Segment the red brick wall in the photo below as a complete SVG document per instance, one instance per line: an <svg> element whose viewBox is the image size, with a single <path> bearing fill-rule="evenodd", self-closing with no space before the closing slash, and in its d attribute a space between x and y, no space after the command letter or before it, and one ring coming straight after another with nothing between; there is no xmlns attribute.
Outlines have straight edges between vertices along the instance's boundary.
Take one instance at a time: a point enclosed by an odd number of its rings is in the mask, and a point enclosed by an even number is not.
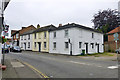
<svg viewBox="0 0 120 80"><path fill-rule="evenodd" d="M112 33L111 35L108 35L108 43L110 41L114 41L114 37ZM119 37L118 37L120 41L120 32L119 34Z"/></svg>
<svg viewBox="0 0 120 80"><path fill-rule="evenodd" d="M24 32L28 32L26 31L37 29L32 25L30 25L30 26L22 28L23 29L19 30L19 38L17 39L18 41L20 39L20 35L24 33ZM16 35L16 34L12 36L14 37L13 40L16 40ZM13 34L15 31L16 30L11 30L11 34Z"/></svg>
<svg viewBox="0 0 120 80"><path fill-rule="evenodd" d="M114 51L116 50L116 42L115 43L113 34L109 34L108 37L108 42L106 42L104 43L105 47L105 51L111 50ZM119 35L118 40L119 38L119 40L117 44L118 46L117 47L120 48L120 32Z"/></svg>
<svg viewBox="0 0 120 80"><path fill-rule="evenodd" d="M110 50L115 51L116 49L116 42L114 41L108 41L110 42L105 42L104 45L105 52L106 51ZM117 47L120 48L120 41L117 42Z"/></svg>
<svg viewBox="0 0 120 80"><path fill-rule="evenodd" d="M19 38L20 40L20 35L24 33L25 32L32 30L33 30L37 29L32 25L30 26L29 26L20 30L19 33Z"/></svg>

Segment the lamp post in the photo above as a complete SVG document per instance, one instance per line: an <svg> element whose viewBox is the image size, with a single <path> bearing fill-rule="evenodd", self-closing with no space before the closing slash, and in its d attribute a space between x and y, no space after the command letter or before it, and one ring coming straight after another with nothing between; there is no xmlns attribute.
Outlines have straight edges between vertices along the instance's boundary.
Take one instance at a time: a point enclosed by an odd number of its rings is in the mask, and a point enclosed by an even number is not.
<svg viewBox="0 0 120 80"><path fill-rule="evenodd" d="M4 23L4 4L2 0L2 9L1 7L2 13L1 12L2 20L2 28L4 28L3 21ZM5 53L4 55L5 51L5 43L3 49L3 54L2 65L4 65Z"/></svg>

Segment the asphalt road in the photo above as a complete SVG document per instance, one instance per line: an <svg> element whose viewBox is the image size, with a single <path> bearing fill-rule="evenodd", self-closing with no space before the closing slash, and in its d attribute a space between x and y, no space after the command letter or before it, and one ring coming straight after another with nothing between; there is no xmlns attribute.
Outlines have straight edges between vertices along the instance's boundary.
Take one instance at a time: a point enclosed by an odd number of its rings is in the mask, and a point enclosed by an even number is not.
<svg viewBox="0 0 120 80"><path fill-rule="evenodd" d="M31 65L38 70L45 74L49 77L54 78L118 78L118 69L116 68L111 68L109 67L114 66L118 65L118 62L116 61L108 60L88 59L90 58L85 59L81 58L68 56L60 55L53 55L45 53L39 53L38 55L36 51L36 53L34 52L24 52L20 53L12 53L6 54L6 58L10 58L17 59L23 62L25 62Z"/></svg>

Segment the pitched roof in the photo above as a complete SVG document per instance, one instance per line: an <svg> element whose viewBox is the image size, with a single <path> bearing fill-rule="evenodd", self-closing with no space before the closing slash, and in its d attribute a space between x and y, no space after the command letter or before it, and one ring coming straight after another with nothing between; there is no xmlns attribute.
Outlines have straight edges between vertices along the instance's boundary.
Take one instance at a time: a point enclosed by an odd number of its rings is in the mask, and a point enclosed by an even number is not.
<svg viewBox="0 0 120 80"><path fill-rule="evenodd" d="M35 30L31 30L23 33L24 34L19 35L21 36L29 34L32 34L36 29Z"/></svg>
<svg viewBox="0 0 120 80"><path fill-rule="evenodd" d="M35 30L36 28L32 25L31 25L27 27L21 27L23 28L17 31L10 36L12 36L18 33L20 32L18 31L21 31L30 27L34 27ZM20 33L20 35L21 35L21 34Z"/></svg>
<svg viewBox="0 0 120 80"><path fill-rule="evenodd" d="M119 32L120 34L120 26L118 27L107 33L107 34L111 34Z"/></svg>
<svg viewBox="0 0 120 80"><path fill-rule="evenodd" d="M45 31L49 31L57 28L53 25L50 25L46 26L39 28L32 32L35 33Z"/></svg>
<svg viewBox="0 0 120 80"><path fill-rule="evenodd" d="M99 33L103 33L99 31L98 30L87 27L77 24L73 23L69 24L67 24L59 27L56 29L50 31L59 30L60 30L64 29L78 27L76 28L81 28L87 30L93 31Z"/></svg>
<svg viewBox="0 0 120 80"><path fill-rule="evenodd" d="M14 32L11 36L15 35L15 34L19 33L19 31L15 31L17 32Z"/></svg>

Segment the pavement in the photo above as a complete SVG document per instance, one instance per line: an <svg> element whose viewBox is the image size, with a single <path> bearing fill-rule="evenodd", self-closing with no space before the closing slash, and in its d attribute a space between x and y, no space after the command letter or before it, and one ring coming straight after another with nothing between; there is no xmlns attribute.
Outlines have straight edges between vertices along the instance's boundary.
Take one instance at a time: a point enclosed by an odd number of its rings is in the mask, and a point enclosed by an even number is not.
<svg viewBox="0 0 120 80"><path fill-rule="evenodd" d="M0 67L0 79L2 79L2 71Z"/></svg>
<svg viewBox="0 0 120 80"><path fill-rule="evenodd" d="M26 65L16 59L6 59L5 62L6 67L7 66L6 70L2 71L2 79L6 79L6 78L8 79L11 78L9 79L14 78L42 78L42 76L36 72Z"/></svg>

